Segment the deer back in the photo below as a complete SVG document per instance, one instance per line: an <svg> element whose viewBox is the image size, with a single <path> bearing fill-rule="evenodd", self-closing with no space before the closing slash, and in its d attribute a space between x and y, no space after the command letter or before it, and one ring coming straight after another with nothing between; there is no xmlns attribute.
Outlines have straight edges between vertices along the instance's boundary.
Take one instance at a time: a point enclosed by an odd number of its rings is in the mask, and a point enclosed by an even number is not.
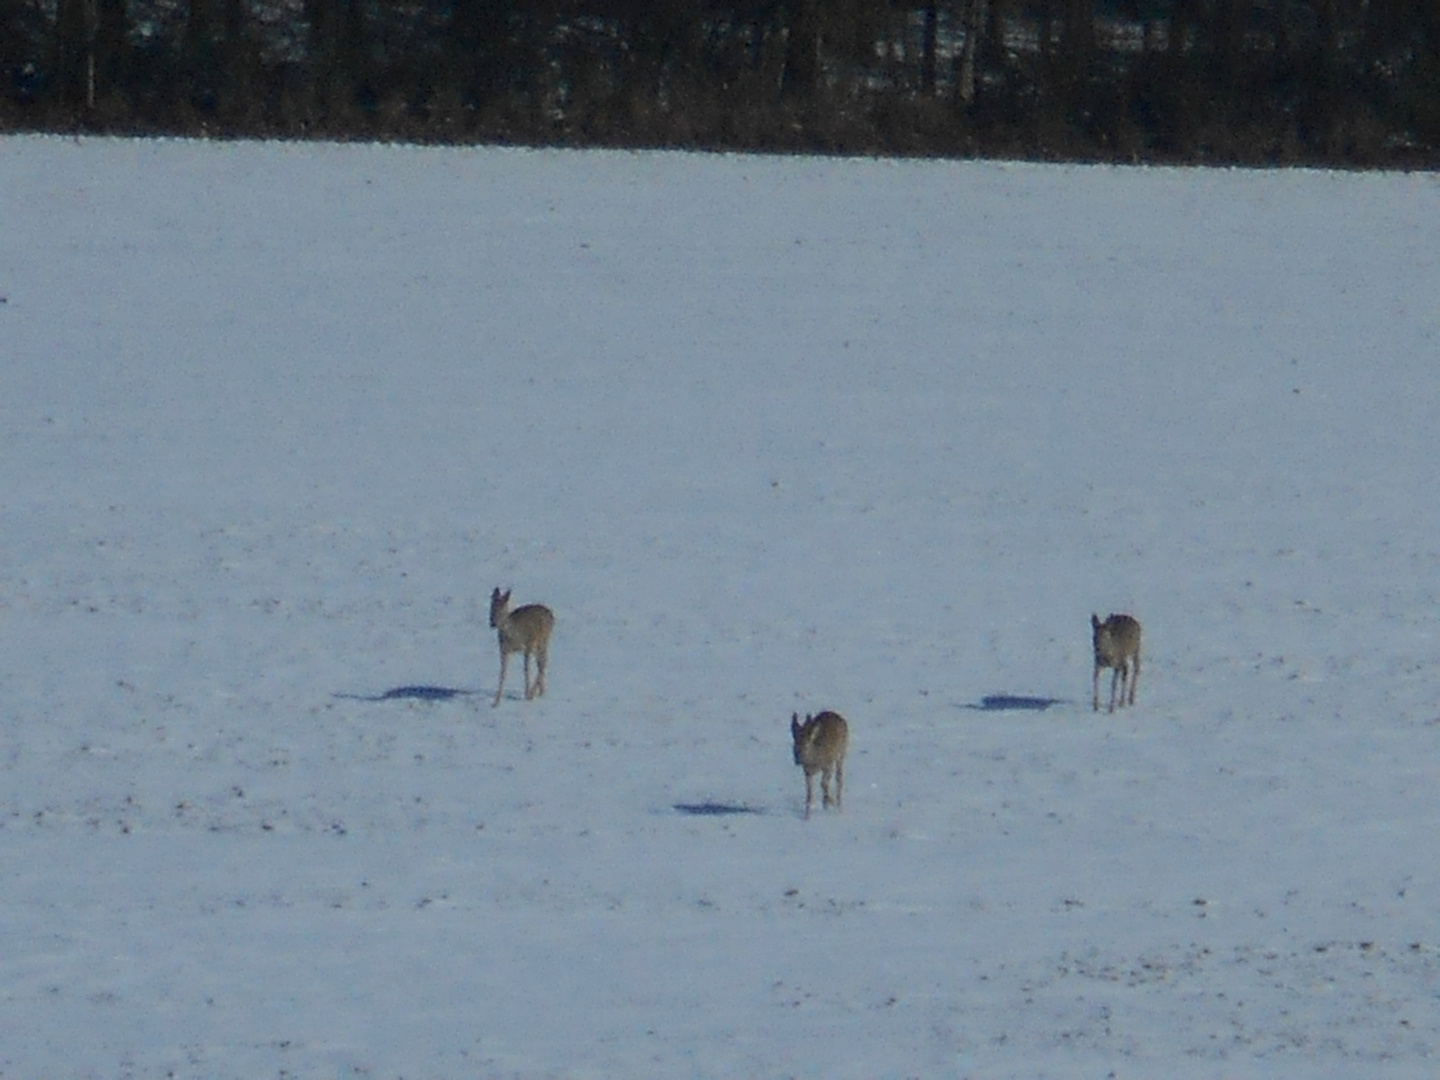
<svg viewBox="0 0 1440 1080"><path fill-rule="evenodd" d="M549 608L539 604L524 605L508 614L500 628L501 637L516 650L536 648L547 644L554 625L554 615Z"/></svg>
<svg viewBox="0 0 1440 1080"><path fill-rule="evenodd" d="M1102 667L1118 667L1140 654L1142 632L1140 624L1133 616L1112 613L1103 623L1092 613L1092 629L1096 665Z"/></svg>
<svg viewBox="0 0 1440 1080"><path fill-rule="evenodd" d="M791 728L795 763L803 767L807 772L832 769L844 758L848 743L848 725L844 718L837 713L828 710L814 716L807 715L803 725L799 720L798 713L792 714Z"/></svg>

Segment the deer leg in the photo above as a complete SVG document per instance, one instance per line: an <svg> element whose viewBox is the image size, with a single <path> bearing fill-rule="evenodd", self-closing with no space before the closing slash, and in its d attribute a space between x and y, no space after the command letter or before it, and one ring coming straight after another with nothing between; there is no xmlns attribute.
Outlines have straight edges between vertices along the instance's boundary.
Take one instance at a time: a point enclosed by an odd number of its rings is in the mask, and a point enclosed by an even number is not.
<svg viewBox="0 0 1440 1080"><path fill-rule="evenodd" d="M1094 668L1092 684L1092 711L1098 711L1098 682L1101 669L1100 665L1097 663Z"/></svg>
<svg viewBox="0 0 1440 1080"><path fill-rule="evenodd" d="M531 681L531 652L528 648L524 651L523 658L525 689L525 699L530 701L533 697L533 691Z"/></svg>
<svg viewBox="0 0 1440 1080"><path fill-rule="evenodd" d="M837 762L835 773L836 784L835 805L837 810L843 809L842 804L844 776L844 771L843 760Z"/></svg>
<svg viewBox="0 0 1440 1080"><path fill-rule="evenodd" d="M806 785L806 798L804 816L805 821L809 819L813 802L813 773L806 771L805 775Z"/></svg>
<svg viewBox="0 0 1440 1080"><path fill-rule="evenodd" d="M508 656L502 648L501 655L501 663L499 679L499 683L492 707L498 706L501 702L508 660Z"/></svg>
<svg viewBox="0 0 1440 1080"><path fill-rule="evenodd" d="M1116 706L1116 702L1117 690L1123 668L1117 666L1113 671L1110 695L1109 712L1114 713Z"/></svg>
<svg viewBox="0 0 1440 1080"><path fill-rule="evenodd" d="M536 652L537 670L536 692L538 696L544 696L546 686L545 679L548 656L548 648L543 646Z"/></svg>
<svg viewBox="0 0 1440 1080"><path fill-rule="evenodd" d="M1135 703L1136 692L1141 666L1139 653L1137 652L1135 657L1133 670L1130 682L1130 689L1129 704L1133 707Z"/></svg>

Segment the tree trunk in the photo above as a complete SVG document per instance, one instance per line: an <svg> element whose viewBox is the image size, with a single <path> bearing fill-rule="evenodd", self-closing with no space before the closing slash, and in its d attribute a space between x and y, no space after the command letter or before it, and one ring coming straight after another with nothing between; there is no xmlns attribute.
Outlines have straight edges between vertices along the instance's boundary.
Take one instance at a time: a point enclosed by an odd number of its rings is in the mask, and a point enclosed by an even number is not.
<svg viewBox="0 0 1440 1080"><path fill-rule="evenodd" d="M819 44L817 0L789 0L787 5L789 22L782 79L782 95L791 98L807 99L813 96L819 85Z"/></svg>
<svg viewBox="0 0 1440 1080"><path fill-rule="evenodd" d="M53 66L55 71L59 101L65 106L76 107L83 105L87 99L87 84L91 83L88 73L93 63L90 11L90 0L57 0Z"/></svg>
<svg viewBox="0 0 1440 1080"><path fill-rule="evenodd" d="M933 95L936 87L936 65L938 26L938 10L935 3L931 2L924 7L921 65L921 92L926 95Z"/></svg>
<svg viewBox="0 0 1440 1080"><path fill-rule="evenodd" d="M958 63L956 82L956 94L960 102L967 106L974 102L976 94L976 74L979 55L980 42L986 23L986 0L966 0L965 29L964 39Z"/></svg>

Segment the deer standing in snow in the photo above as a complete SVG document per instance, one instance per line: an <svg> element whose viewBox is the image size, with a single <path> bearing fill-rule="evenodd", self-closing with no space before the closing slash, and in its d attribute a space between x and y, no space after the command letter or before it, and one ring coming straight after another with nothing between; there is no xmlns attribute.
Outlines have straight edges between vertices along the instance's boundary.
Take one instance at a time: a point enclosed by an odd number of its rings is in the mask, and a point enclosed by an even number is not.
<svg viewBox="0 0 1440 1080"><path fill-rule="evenodd" d="M1113 713L1117 705L1117 686L1119 691L1118 702L1123 707L1126 703L1126 688L1128 683L1128 705L1134 706L1141 661L1141 624L1129 614L1112 614L1102 623L1094 613L1091 618L1094 652L1094 671L1092 683L1092 711L1099 711L1098 683L1102 667L1113 669L1109 711Z"/></svg>
<svg viewBox="0 0 1440 1080"><path fill-rule="evenodd" d="M525 700L544 694L549 643L555 620L551 609L539 604L526 605L509 611L510 589L503 592L496 587L492 593L489 625L497 630L501 662L499 680L493 706L498 706L501 702L509 654L520 652L524 655ZM530 675L531 655L536 659L537 676L532 686Z"/></svg>
<svg viewBox="0 0 1440 1080"><path fill-rule="evenodd" d="M794 762L804 770L806 785L805 820L809 818L813 801L813 782L816 772L821 775L822 798L824 806L834 805L839 811L842 807L844 760L848 744L848 724L838 713L826 710L814 716L808 715L802 725L797 713L792 713L791 729ZM833 773L835 780L835 793L832 801L830 780Z"/></svg>

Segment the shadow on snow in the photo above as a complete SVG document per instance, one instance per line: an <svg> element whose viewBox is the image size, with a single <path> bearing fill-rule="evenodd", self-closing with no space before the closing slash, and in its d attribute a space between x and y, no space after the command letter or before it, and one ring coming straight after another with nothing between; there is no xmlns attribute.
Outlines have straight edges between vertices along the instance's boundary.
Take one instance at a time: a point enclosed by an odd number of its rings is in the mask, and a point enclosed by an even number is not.
<svg viewBox="0 0 1440 1080"><path fill-rule="evenodd" d="M745 814L760 814L764 812L760 809L740 804L735 804L712 802L702 803L676 803L673 808L679 813L695 816L721 816Z"/></svg>
<svg viewBox="0 0 1440 1080"><path fill-rule="evenodd" d="M1065 704L1064 699L1059 699L1037 696L999 694L985 696L978 703L966 704L963 708L979 711L1044 711L1054 705Z"/></svg>
<svg viewBox="0 0 1440 1080"><path fill-rule="evenodd" d="M427 685L411 685L393 688L377 695L367 695L344 693L335 693L335 698L368 702L381 702L399 700L437 701L447 701L458 697L478 694L482 691Z"/></svg>

